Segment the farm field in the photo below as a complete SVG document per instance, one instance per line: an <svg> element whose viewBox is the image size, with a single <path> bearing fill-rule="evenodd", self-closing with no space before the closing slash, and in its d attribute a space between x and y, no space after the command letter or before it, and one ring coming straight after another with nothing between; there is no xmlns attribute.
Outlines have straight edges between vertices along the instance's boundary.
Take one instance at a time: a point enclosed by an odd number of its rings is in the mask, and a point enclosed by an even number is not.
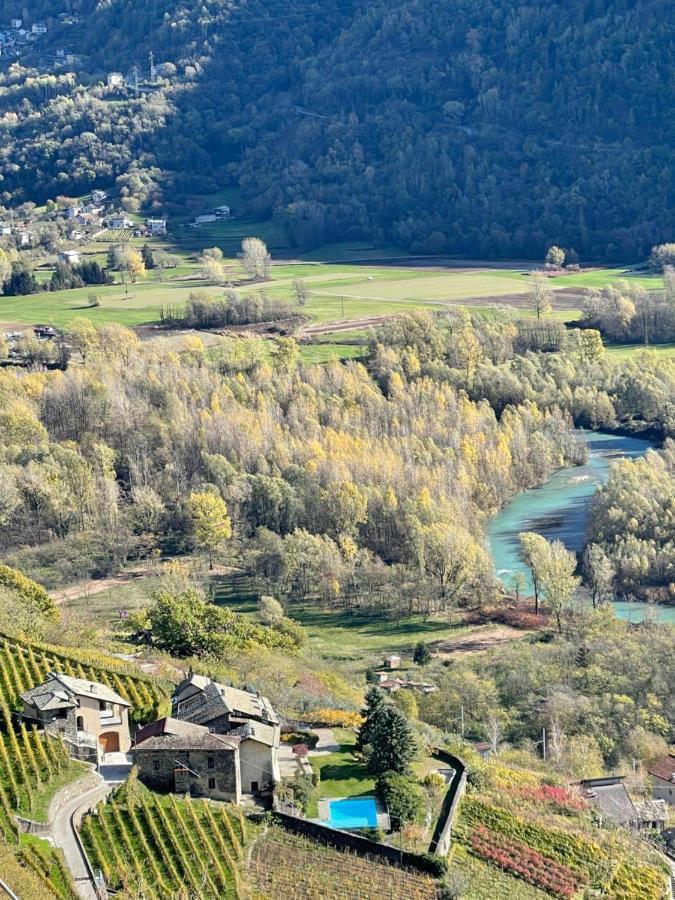
<svg viewBox="0 0 675 900"><path fill-rule="evenodd" d="M614 360L624 360L644 352L653 354L662 359L675 359L675 343L657 344L646 346L639 344L611 345L605 345L605 352Z"/></svg>
<svg viewBox="0 0 675 900"><path fill-rule="evenodd" d="M379 860L362 858L352 853L321 845L305 837L296 835L274 826L257 839L253 847L247 870L248 877L265 897L292 897L296 900L313 900L319 896L328 900L373 900L432 900L437 896L435 880L418 872L406 871L390 866Z"/></svg>
<svg viewBox="0 0 675 900"><path fill-rule="evenodd" d="M436 310L463 305L478 313L490 315L495 307L503 305L519 309L527 316L528 267L479 264L460 269L435 265L382 265L381 256L371 264L366 260L376 252L373 248L351 251L363 253L361 264L344 262L345 248L339 245L314 252L318 260L275 261L270 281L236 288L241 293L256 289L287 300L294 297L293 280L302 277L310 296L303 311L314 325L373 320L416 309ZM148 241L154 249L168 249L180 258L180 265L165 272L162 283L153 269L126 290L123 285L99 286L16 297L3 297L0 302L0 322L10 325L49 323L62 328L77 316L99 323L111 321L131 327L158 322L161 306L181 306L193 290L204 290L215 296L224 289L202 280L195 251L210 244L225 245L227 270L235 281L244 275L235 250L203 229L196 229L200 238L194 246L182 245L178 253L165 241ZM628 279L650 289L659 287L662 279L620 268L605 268L551 278L554 295L554 316L566 321L576 316L583 290ZM80 248L84 258L105 262L106 241L97 241ZM328 359L329 351L308 353L309 361ZM331 350L330 357L347 357L357 354L353 349L342 352ZM94 290L100 300L100 306L89 306L88 296ZM235 229L235 220L217 225L219 229ZM139 247L144 241L133 239L132 244ZM40 270L40 278L47 277L48 272ZM385 256L393 251L384 250L379 252Z"/></svg>

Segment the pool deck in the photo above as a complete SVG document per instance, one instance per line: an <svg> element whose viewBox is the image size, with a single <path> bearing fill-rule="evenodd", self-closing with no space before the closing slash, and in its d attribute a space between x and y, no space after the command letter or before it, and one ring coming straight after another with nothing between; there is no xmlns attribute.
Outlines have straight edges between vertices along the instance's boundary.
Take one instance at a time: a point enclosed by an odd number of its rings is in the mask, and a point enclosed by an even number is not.
<svg viewBox="0 0 675 900"><path fill-rule="evenodd" d="M361 799L352 797L332 797L318 800L318 807L319 817L315 821L319 824L330 827L330 811L329 804L334 801L354 799ZM386 831L389 831L391 827L389 816L379 797L373 797L376 805L377 823L377 827L381 828Z"/></svg>

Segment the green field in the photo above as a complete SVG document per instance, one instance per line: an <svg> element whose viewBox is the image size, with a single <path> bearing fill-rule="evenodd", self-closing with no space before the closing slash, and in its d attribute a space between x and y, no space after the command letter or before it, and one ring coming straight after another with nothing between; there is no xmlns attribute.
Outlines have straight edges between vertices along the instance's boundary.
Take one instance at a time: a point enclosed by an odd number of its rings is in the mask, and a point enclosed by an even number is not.
<svg viewBox="0 0 675 900"><path fill-rule="evenodd" d="M665 343L646 346L641 344L605 345L605 351L613 360L624 360L641 353L646 353L653 354L660 358L667 359L675 359L675 343Z"/></svg>
<svg viewBox="0 0 675 900"><path fill-rule="evenodd" d="M294 279L303 278L310 298L302 311L316 324L377 319L417 309L439 310L463 305L479 314L490 315L498 307L512 307L527 315L528 270L524 267L504 268L475 267L461 268L385 266L375 256L394 258L395 248L376 249L365 245L335 245L310 254L314 259L275 263L268 283L238 286L239 292L262 291L277 297L294 300ZM204 290L215 296L224 290L201 279L195 250L213 243L225 248L228 272L234 281L242 281L243 273L235 248L249 226L234 220L194 230L190 241L182 241L179 227L178 249L164 241L149 241L154 249L167 249L180 257L180 266L165 271L161 284L156 269L133 285L91 286L73 290L0 299L0 322L12 325L47 323L65 328L73 318L81 316L99 323L111 321L130 326L158 323L161 307L181 307L193 290ZM591 270L552 278L555 317L564 322L578 317L582 290L606 285L624 279L653 290L662 284L661 278L617 267ZM305 347L302 358L311 363L336 358L353 358L361 353L357 345L334 345L325 348ZM81 249L85 257L105 262L106 243L94 242ZM98 295L100 306L89 306L88 295L93 291ZM42 269L39 275L49 277L49 269ZM343 261L348 258L365 260L359 263Z"/></svg>

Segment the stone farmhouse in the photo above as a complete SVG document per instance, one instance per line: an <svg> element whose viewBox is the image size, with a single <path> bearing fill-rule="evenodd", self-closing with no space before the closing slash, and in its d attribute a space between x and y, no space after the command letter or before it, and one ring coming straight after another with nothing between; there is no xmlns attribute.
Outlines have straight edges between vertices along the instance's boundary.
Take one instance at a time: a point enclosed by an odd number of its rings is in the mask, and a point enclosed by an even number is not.
<svg viewBox="0 0 675 900"><path fill-rule="evenodd" d="M65 675L61 673L51 672L46 681L20 695L23 702L23 718L39 725L48 733L62 736L72 756L95 762L107 753L118 752L127 753L131 745L128 715L130 704L116 692L103 684Z"/></svg>
<svg viewBox="0 0 675 900"><path fill-rule="evenodd" d="M238 740L232 740L225 736L211 733L207 727L167 717L151 724L137 732L135 739L134 759L137 766L139 779L151 789L160 790L219 800L231 800L239 803L241 796L241 772Z"/></svg>
<svg viewBox="0 0 675 900"><path fill-rule="evenodd" d="M260 795L268 793L280 779L278 756L280 740L280 726L278 718L268 699L257 693L252 693L217 683L206 677L191 673L178 686L174 694L172 716L149 725L137 733L135 740L135 752L141 780L149 785L171 791L188 792L198 796L238 800L242 794Z"/></svg>

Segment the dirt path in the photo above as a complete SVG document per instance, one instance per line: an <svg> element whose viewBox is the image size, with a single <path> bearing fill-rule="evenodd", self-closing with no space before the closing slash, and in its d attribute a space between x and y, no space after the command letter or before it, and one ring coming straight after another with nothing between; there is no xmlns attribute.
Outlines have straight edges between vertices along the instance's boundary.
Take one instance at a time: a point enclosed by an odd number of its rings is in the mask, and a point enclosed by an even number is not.
<svg viewBox="0 0 675 900"><path fill-rule="evenodd" d="M159 563L156 562L152 564L144 563L129 567L119 574L99 579L91 579L74 584L67 587L50 591L51 596L58 605L68 601L95 595L118 585L130 583L134 580L161 575L164 567L173 561L167 558ZM226 575L235 570L231 567L215 564L208 574L213 575ZM175 557L186 563L191 561L191 557Z"/></svg>
<svg viewBox="0 0 675 900"><path fill-rule="evenodd" d="M508 626L486 626L477 629L470 633L448 641L437 642L430 644L430 649L442 659L461 654L472 654L484 652L494 647L504 645L516 641L523 640L535 632L530 630L518 629Z"/></svg>
<svg viewBox="0 0 675 900"><path fill-rule="evenodd" d="M118 575L100 579L92 579L77 583L61 589L50 591L50 594L57 604L97 594L117 585L128 583L138 578L148 577L157 574L156 568L143 564L126 570Z"/></svg>

